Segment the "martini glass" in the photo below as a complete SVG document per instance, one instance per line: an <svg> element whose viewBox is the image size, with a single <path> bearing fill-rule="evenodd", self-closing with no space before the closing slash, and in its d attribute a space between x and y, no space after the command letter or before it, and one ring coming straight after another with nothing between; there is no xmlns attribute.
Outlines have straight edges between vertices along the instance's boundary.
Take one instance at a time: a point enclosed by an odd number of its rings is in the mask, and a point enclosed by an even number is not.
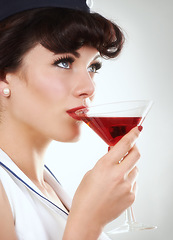
<svg viewBox="0 0 173 240"><path fill-rule="evenodd" d="M127 133L133 128L142 124L146 116L152 105L152 101L142 100L137 101L132 101L109 103L90 107L86 107L81 109L72 109L74 110L68 113L77 120L81 120L84 122L100 136L109 146L113 146ZM140 230L153 229L157 227L153 226L149 226L138 222L136 222L132 207L131 205L126 211L126 219L124 224L120 226L115 229L108 232L109 234L113 234L125 232L132 232Z"/></svg>

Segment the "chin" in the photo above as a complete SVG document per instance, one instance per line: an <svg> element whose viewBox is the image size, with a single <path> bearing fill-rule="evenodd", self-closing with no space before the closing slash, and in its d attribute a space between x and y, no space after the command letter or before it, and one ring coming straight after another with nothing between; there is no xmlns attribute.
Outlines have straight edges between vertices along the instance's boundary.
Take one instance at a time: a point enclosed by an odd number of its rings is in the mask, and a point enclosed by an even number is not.
<svg viewBox="0 0 173 240"><path fill-rule="evenodd" d="M74 143L79 141L80 139L80 137L75 137L77 138L70 139L66 141L63 142L70 143Z"/></svg>
<svg viewBox="0 0 173 240"><path fill-rule="evenodd" d="M78 142L80 138L79 134L78 136L73 137L69 137L58 139L60 138L55 138L54 140L59 142L70 143Z"/></svg>
<svg viewBox="0 0 173 240"><path fill-rule="evenodd" d="M63 136L55 136L54 140L56 141L69 143L70 142L75 142L79 141L80 137L80 128L74 128L70 131L66 131L61 135Z"/></svg>

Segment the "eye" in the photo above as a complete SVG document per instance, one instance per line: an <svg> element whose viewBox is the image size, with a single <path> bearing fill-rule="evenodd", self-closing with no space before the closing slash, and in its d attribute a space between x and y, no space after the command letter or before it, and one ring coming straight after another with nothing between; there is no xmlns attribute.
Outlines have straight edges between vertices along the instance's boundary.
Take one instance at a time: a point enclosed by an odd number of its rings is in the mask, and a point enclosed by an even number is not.
<svg viewBox="0 0 173 240"><path fill-rule="evenodd" d="M69 62L65 61L62 61L56 65L59 67L69 69L70 67L70 66Z"/></svg>
<svg viewBox="0 0 173 240"><path fill-rule="evenodd" d="M101 68L102 64L101 62L97 62L92 64L88 67L88 71L93 73L97 73L100 68Z"/></svg>
<svg viewBox="0 0 173 240"><path fill-rule="evenodd" d="M75 60L71 57L62 57L58 59L52 64L60 68L66 69L70 69L72 64L74 61Z"/></svg>

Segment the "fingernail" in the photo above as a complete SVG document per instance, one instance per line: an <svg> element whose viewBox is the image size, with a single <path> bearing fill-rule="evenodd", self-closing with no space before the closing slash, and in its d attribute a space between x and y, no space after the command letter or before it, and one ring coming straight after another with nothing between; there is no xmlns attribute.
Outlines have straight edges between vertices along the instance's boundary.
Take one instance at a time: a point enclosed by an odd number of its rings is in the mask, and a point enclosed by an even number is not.
<svg viewBox="0 0 173 240"><path fill-rule="evenodd" d="M143 128L140 124L140 126L138 126L138 130L141 132Z"/></svg>

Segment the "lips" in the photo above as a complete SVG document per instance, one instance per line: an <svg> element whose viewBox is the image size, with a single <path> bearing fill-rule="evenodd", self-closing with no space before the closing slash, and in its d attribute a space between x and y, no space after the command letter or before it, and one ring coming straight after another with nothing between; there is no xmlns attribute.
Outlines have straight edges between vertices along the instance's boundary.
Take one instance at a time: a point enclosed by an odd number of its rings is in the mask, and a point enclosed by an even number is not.
<svg viewBox="0 0 173 240"><path fill-rule="evenodd" d="M70 116L76 120L82 120L80 118L76 113L77 110L86 109L88 108L85 106L81 106L67 110L67 112Z"/></svg>

